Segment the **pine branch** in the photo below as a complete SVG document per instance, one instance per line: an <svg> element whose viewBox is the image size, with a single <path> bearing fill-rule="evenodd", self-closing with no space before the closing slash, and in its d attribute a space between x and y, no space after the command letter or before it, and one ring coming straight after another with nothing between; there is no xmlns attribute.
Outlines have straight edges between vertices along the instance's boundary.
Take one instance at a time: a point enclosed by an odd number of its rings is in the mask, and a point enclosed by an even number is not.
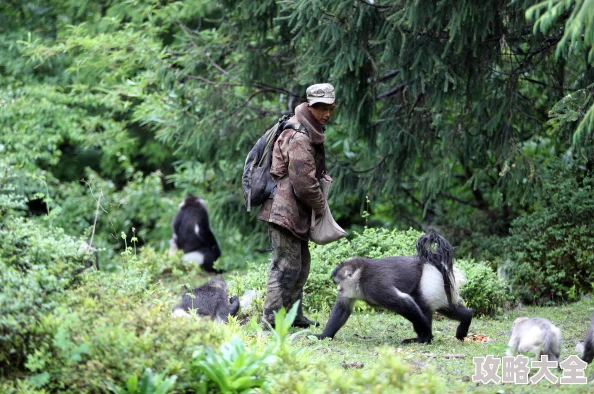
<svg viewBox="0 0 594 394"><path fill-rule="evenodd" d="M217 116L216 121L220 121L221 120L225 117L230 117L235 115L239 112L241 108L245 108L250 101L257 96L261 94L270 92L274 92L276 90L269 88L265 88L251 94L243 103L244 104L239 105L226 115L222 117L218 117Z"/></svg>
<svg viewBox="0 0 594 394"><path fill-rule="evenodd" d="M390 97L398 93L399 91L407 86L407 85L406 81L385 92L377 96L376 95L376 100L379 100Z"/></svg>
<svg viewBox="0 0 594 394"><path fill-rule="evenodd" d="M379 82L382 82L392 78L400 73L400 70L391 70L389 71L388 71L380 77L378 79Z"/></svg>
<svg viewBox="0 0 594 394"><path fill-rule="evenodd" d="M368 168L363 170L356 170L351 168L350 171L356 173L366 173L374 170L381 166L390 155L391 154L387 154L376 164L371 167Z"/></svg>
<svg viewBox="0 0 594 394"><path fill-rule="evenodd" d="M423 93L419 93L416 98L413 104L413 105L409 111L408 116L409 119L411 115L412 115L412 113L418 104L421 99L422 99L423 95Z"/></svg>
<svg viewBox="0 0 594 394"><path fill-rule="evenodd" d="M403 186L401 186L401 190L403 190L406 195L417 205L422 209L424 209L424 203L416 198L411 192L411 191Z"/></svg>
<svg viewBox="0 0 594 394"><path fill-rule="evenodd" d="M556 89L562 91L575 91L580 90L567 87L559 86L550 84L527 77L521 76L522 79L527 81L533 83L546 87L548 87Z"/></svg>
<svg viewBox="0 0 594 394"><path fill-rule="evenodd" d="M489 208L487 203L481 191L477 188L472 188L471 191L477 203L477 208L483 210L487 211ZM464 171L464 172L468 180L470 180L473 176L473 174L470 168L464 164L463 163Z"/></svg>
<svg viewBox="0 0 594 394"><path fill-rule="evenodd" d="M464 200L464 199L458 197L445 192L440 192L439 194L440 196L451 200L456 201L464 205L467 205L478 209L479 207L476 203Z"/></svg>

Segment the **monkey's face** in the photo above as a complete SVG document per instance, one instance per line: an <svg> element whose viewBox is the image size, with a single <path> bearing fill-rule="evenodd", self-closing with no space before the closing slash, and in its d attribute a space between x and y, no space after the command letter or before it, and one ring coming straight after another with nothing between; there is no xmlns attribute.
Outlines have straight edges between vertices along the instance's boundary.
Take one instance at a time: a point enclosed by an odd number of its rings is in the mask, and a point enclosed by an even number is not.
<svg viewBox="0 0 594 394"><path fill-rule="evenodd" d="M359 288L359 270L354 270L349 267L345 267L339 271L334 275L333 280L337 286L338 291L341 296L348 298L358 298Z"/></svg>

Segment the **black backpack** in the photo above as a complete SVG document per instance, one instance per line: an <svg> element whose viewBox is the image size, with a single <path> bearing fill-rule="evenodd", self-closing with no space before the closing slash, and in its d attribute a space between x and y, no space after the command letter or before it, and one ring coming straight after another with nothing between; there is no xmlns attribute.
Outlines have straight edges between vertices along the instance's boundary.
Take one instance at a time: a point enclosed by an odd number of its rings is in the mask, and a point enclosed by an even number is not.
<svg viewBox="0 0 594 394"><path fill-rule="evenodd" d="M276 185L272 180L270 172L274 144L284 129L292 129L307 134L305 128L301 127L297 124L287 122L289 115L283 115L273 127L266 131L264 135L260 137L254 146L250 151L245 162L242 180L245 204L249 213L252 206L261 206L274 192Z"/></svg>

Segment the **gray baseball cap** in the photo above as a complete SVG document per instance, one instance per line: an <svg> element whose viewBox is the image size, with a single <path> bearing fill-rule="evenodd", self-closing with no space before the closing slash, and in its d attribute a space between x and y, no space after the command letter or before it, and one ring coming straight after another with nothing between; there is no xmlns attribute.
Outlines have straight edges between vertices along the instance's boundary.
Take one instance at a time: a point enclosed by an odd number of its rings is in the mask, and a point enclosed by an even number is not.
<svg viewBox="0 0 594 394"><path fill-rule="evenodd" d="M307 100L310 106L311 105L319 103L333 104L335 101L334 87L328 83L322 83L320 84L315 84L308 87L306 91Z"/></svg>

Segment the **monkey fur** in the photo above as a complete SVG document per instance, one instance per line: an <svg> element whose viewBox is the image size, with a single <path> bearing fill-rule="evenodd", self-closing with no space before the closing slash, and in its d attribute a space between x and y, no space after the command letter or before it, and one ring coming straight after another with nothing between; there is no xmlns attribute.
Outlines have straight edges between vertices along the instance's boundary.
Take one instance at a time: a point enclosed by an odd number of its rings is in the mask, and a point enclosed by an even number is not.
<svg viewBox="0 0 594 394"><path fill-rule="evenodd" d="M221 277L215 277L203 285L183 294L181 303L172 308L174 316L186 316L190 310L195 309L197 314L201 316L208 316L212 319L221 322L228 323L228 315L235 316L239 309L239 300L237 296L229 298L228 293L228 288L226 283Z"/></svg>
<svg viewBox="0 0 594 394"><path fill-rule="evenodd" d="M333 338L340 328L345 324L352 312L355 300L363 300L372 306L380 306L399 314L411 322L418 337L404 340L403 343L417 342L428 343L432 341L432 325L433 313L437 311L447 317L460 322L455 336L461 341L467 334L474 312L460 304L459 289L465 277L453 264L454 250L446 239L434 233L428 233L417 240L417 256L390 257L374 260L361 257L355 257L341 263L333 271L331 275L333 280L338 286L339 293L328 322L322 334L318 338Z"/></svg>

